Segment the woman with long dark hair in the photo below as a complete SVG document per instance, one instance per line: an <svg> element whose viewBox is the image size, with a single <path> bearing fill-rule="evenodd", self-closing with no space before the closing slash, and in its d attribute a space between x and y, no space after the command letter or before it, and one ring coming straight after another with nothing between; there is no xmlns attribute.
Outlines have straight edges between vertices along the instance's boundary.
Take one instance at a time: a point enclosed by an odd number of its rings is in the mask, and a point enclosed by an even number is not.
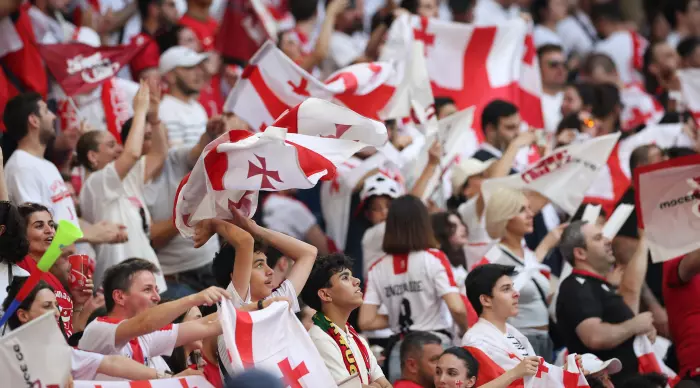
<svg viewBox="0 0 700 388"><path fill-rule="evenodd" d="M0 201L0 299L4 300L7 294L7 289L12 282L13 278L19 276L29 276L29 273L18 265L28 253L28 242L26 236L26 231L23 225L22 219L15 205L7 201ZM2 309L0 309L0 316L2 313Z"/></svg>

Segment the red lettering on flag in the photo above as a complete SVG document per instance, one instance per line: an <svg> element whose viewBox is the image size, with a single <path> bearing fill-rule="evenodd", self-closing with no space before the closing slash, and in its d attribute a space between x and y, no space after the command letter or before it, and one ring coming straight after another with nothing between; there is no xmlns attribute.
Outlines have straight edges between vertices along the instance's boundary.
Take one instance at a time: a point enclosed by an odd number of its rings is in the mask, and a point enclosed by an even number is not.
<svg viewBox="0 0 700 388"><path fill-rule="evenodd" d="M287 81L287 84L291 86L294 93L298 95L309 97L310 95L308 91L308 81L307 79L302 77L300 81L299 80L299 85L295 85L292 81Z"/></svg>
<svg viewBox="0 0 700 388"><path fill-rule="evenodd" d="M282 379L285 386L289 386L292 388L304 388L299 382L303 376L307 375L309 372L304 362L303 362L296 367L292 369L288 358L286 358L277 364L282 373L283 377Z"/></svg>
<svg viewBox="0 0 700 388"><path fill-rule="evenodd" d="M266 158L255 155L261 166L256 166L253 162L249 161L249 168L247 177L250 178L258 175L262 175L261 189L275 189L275 188L270 181L270 178L280 183L284 182L281 179L277 170L267 170L266 163Z"/></svg>

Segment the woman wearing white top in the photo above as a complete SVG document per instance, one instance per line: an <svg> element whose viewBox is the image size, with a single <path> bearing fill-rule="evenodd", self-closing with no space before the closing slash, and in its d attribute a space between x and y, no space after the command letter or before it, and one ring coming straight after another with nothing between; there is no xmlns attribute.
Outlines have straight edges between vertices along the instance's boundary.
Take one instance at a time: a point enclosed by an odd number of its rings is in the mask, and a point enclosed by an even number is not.
<svg viewBox="0 0 700 388"><path fill-rule="evenodd" d="M97 266L94 276L95 283L98 287L107 268L131 257L143 258L154 263L159 268L157 257L150 244L149 231L151 220L143 195L144 184L159 174L167 155L167 143L164 128L157 119L160 91L157 86L151 90L143 81L134 99L134 117L125 123L122 132L128 131L123 148L109 131L91 131L82 135L77 144L77 159L89 171L80 194L80 199L83 217L90 222L109 221L126 225L128 241L121 244L97 246ZM167 287L161 274L156 277L160 293Z"/></svg>
<svg viewBox="0 0 700 388"><path fill-rule="evenodd" d="M532 232L534 214L530 206L530 202L522 191L509 188L502 188L492 193L485 210L487 232L491 238L500 240L499 245L502 254L494 263L515 266L518 275L514 280L514 286L520 293L518 316L510 319L510 323L524 334L532 344L537 354L550 362L553 356L553 345L548 333L549 318L548 307L550 297L549 267L541 264L548 252L557 245L562 231L566 224L561 225L550 232L533 252L524 244L524 236Z"/></svg>

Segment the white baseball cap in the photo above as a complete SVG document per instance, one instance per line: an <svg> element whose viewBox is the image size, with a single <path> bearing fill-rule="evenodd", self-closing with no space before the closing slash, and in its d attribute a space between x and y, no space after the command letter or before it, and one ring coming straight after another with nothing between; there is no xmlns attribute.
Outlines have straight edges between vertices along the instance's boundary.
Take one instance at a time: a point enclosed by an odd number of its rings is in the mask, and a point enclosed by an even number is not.
<svg viewBox="0 0 700 388"><path fill-rule="evenodd" d="M165 51L161 56L159 62L159 72L164 75L178 67L183 67L187 68L195 66L201 63L209 57L208 53L198 53L189 48L181 46L174 46Z"/></svg>
<svg viewBox="0 0 700 388"><path fill-rule="evenodd" d="M581 356L582 365L584 370L591 374L595 374L600 372L605 371L610 375L615 374L621 371L622 367L620 360L616 358L612 358L608 360L603 361L595 355L590 353L586 353Z"/></svg>
<svg viewBox="0 0 700 388"><path fill-rule="evenodd" d="M451 175L451 182L453 195L458 195L466 182L471 177L483 173L493 163L494 159L484 162L474 158L470 158L468 159L463 159L452 168Z"/></svg>

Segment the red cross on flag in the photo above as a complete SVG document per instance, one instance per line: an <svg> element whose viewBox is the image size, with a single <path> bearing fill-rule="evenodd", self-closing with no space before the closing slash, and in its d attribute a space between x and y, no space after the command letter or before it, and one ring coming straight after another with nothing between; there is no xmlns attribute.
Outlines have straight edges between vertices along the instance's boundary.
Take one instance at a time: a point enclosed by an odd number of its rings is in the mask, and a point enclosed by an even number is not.
<svg viewBox="0 0 700 388"><path fill-rule="evenodd" d="M515 19L499 26L478 27L468 24L447 22L434 19L422 19L417 16L403 15L392 24L382 55L384 59L407 58L413 41L422 41L425 46L425 54L433 95L437 97L451 97L460 109L476 106L474 128L481 129L480 116L484 106L494 99L498 98L510 101L519 107L523 120L535 128L543 128L544 124L540 98L542 91L539 67L534 44L524 21Z"/></svg>
<svg viewBox="0 0 700 388"><path fill-rule="evenodd" d="M280 378L283 386L297 388L338 387L315 346L301 323L291 311L287 302L276 302L264 309L248 313L235 309L230 301L224 300L221 305L219 315L222 322L223 332L228 355L222 355L222 362L230 364L236 373L252 367L268 372Z"/></svg>
<svg viewBox="0 0 700 388"><path fill-rule="evenodd" d="M269 9L262 0L228 0L222 22L219 29L216 44L217 51L226 57L234 58L246 63L268 39L277 40L277 23Z"/></svg>
<svg viewBox="0 0 700 388"><path fill-rule="evenodd" d="M481 187L487 201L493 191L501 187L509 187L538 192L548 198L554 203L570 214L574 214L583 200L584 194L594 182L604 167L620 136L620 133L614 133L556 149L550 154L528 167L525 171L505 177L486 180Z"/></svg>
<svg viewBox="0 0 700 388"><path fill-rule="evenodd" d="M623 107L620 118L621 122L621 127L623 131L632 131L642 125L651 125L659 122L664 114L663 106L652 96L644 90L644 86L638 83L633 83L625 86L620 92L620 97Z"/></svg>
<svg viewBox="0 0 700 388"><path fill-rule="evenodd" d="M367 63L352 65L333 74L323 83L302 69L276 47L268 40L252 59L229 95L224 107L224 111L234 113L245 121L255 130L261 130L268 126L285 111L310 97L314 97L339 103L366 117L378 120L378 112L388 103L396 87L386 84L392 77L396 77L393 67L387 63Z"/></svg>
<svg viewBox="0 0 700 388"><path fill-rule="evenodd" d="M178 190L174 210L175 224L184 236L193 236L193 226L199 221L212 218L230 219L234 210L250 218L256 211L258 190L275 191L312 188L321 180L335 179L337 167L364 148L372 145L381 146L387 139L386 129L383 124L361 116L345 108L317 99L308 99L282 116L264 132L255 134L242 130L232 130L207 145L191 173L183 179Z"/></svg>
<svg viewBox="0 0 700 388"><path fill-rule="evenodd" d="M139 381L74 381L74 388L214 388L203 376L188 376L186 377Z"/></svg>
<svg viewBox="0 0 700 388"><path fill-rule="evenodd" d="M697 232L700 228L700 156L694 155L642 167L635 168L635 190L638 213L638 222L640 227L645 229L652 260L656 262L666 261L700 249L700 241L697 237Z"/></svg>

